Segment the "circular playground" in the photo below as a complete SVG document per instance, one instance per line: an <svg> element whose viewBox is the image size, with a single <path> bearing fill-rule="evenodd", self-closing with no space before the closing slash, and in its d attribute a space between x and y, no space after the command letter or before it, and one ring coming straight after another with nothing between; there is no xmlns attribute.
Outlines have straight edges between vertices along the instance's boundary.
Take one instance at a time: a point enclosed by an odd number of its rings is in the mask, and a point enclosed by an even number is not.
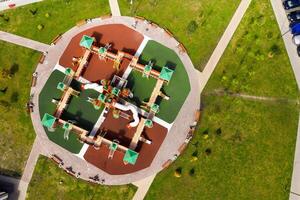
<svg viewBox="0 0 300 200"><path fill-rule="evenodd" d="M36 88L31 89L35 94L33 101L38 107L32 114L32 118L37 134L43 138L44 146L49 156L71 175L93 182L105 184L124 184L137 181L158 172L171 164L184 149L192 137L193 131L199 116L200 98L197 94L199 87L196 72L183 46L175 40L171 33L144 19L125 17L113 17L109 16L85 21L64 34L55 38L51 47L38 66L36 72L39 76L36 81Z"/></svg>

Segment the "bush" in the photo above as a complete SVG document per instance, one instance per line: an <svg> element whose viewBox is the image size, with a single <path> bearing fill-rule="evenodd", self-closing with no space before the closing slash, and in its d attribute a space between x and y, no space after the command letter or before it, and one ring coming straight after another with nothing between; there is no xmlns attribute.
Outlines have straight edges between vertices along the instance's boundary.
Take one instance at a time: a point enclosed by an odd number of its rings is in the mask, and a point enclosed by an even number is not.
<svg viewBox="0 0 300 200"><path fill-rule="evenodd" d="M4 94L6 93L8 89L7 85L6 87L0 88L0 96L2 95L6 95Z"/></svg>
<svg viewBox="0 0 300 200"><path fill-rule="evenodd" d="M194 176L195 174L195 169L193 167L189 172L190 177L191 176Z"/></svg>
<svg viewBox="0 0 300 200"><path fill-rule="evenodd" d="M187 27L188 34L189 33L193 33L197 30L198 26L197 22L193 20L191 21L190 22Z"/></svg>
<svg viewBox="0 0 300 200"><path fill-rule="evenodd" d="M14 103L18 102L19 98L19 93L17 92L13 92L10 98L11 102Z"/></svg>
<svg viewBox="0 0 300 200"><path fill-rule="evenodd" d="M205 153L207 156L211 154L212 152L210 148L207 148L205 151Z"/></svg>
<svg viewBox="0 0 300 200"><path fill-rule="evenodd" d="M36 9L31 9L29 10L32 15L35 16L37 13L37 9L35 8Z"/></svg>
<svg viewBox="0 0 300 200"><path fill-rule="evenodd" d="M220 129L219 127L216 131L216 135L219 135L219 137L222 133L221 127Z"/></svg>
<svg viewBox="0 0 300 200"><path fill-rule="evenodd" d="M270 49L271 52L274 52L272 53L276 55L280 54L281 51L279 46L277 44L273 44Z"/></svg>
<svg viewBox="0 0 300 200"><path fill-rule="evenodd" d="M180 167L176 169L174 173L174 176L178 178L181 177L182 172L182 168Z"/></svg>
<svg viewBox="0 0 300 200"><path fill-rule="evenodd" d="M10 68L9 72L10 76L14 76L19 70L19 65L15 63L13 63Z"/></svg>
<svg viewBox="0 0 300 200"><path fill-rule="evenodd" d="M37 26L38 30L42 30L44 27L44 25L40 24Z"/></svg>
<svg viewBox="0 0 300 200"><path fill-rule="evenodd" d="M198 152L197 149L194 153L193 151L191 162L197 161L198 159Z"/></svg>

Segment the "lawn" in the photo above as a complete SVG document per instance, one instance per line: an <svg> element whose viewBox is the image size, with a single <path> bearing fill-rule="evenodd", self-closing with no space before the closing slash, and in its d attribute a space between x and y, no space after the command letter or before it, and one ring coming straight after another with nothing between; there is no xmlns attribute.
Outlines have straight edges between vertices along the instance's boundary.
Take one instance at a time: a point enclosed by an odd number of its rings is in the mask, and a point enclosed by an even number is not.
<svg viewBox="0 0 300 200"><path fill-rule="evenodd" d="M294 105L273 103L269 104L258 102L254 102L227 97L208 96L201 100L204 105L200 127L196 132L194 138L182 156L166 170L160 173L155 179L147 195L147 199L198 199L211 200L222 199L239 200L268 199L277 200L288 199L291 179L299 109ZM176 169L182 169L182 175L179 179L173 175ZM192 162L193 155L199 159ZM207 149L211 149L211 154L206 153ZM208 139L204 139L204 134L208 134Z"/></svg>
<svg viewBox="0 0 300 200"><path fill-rule="evenodd" d="M200 125L197 129L194 138L182 156L180 156L170 168L160 173L153 182L146 199L228 199L233 200L272 199L288 199L292 172L294 154L299 112L299 106L281 101L252 101L241 98L234 98L226 95L220 96L214 94L216 90L222 90L262 96L281 97L288 99L296 99L299 95L291 69L269 1L253 1L235 35L205 89L202 99L202 110ZM181 178L174 177L174 171L181 171Z"/></svg>
<svg viewBox="0 0 300 200"><path fill-rule="evenodd" d="M85 0L84 2L80 0L45 0L41 2L28 5L11 10L0 12L0 30L9 32L46 43L50 43L57 35L65 32L76 25L77 22L84 19L93 18L110 14L110 9L107 1L97 0ZM37 29L40 24L43 27L42 30Z"/></svg>
<svg viewBox="0 0 300 200"><path fill-rule="evenodd" d="M186 98L190 91L189 77L188 76L184 66L180 59L174 51L154 41L150 40L147 44L144 50L141 55L140 62L146 65L150 59L155 63L153 67L160 71L162 67L166 66L174 70L173 76L168 85L164 85L162 91L166 94L171 98L168 100L160 100L159 104L160 110L157 116L162 119L171 124L175 119L183 104ZM141 82L139 85L143 85Z"/></svg>
<svg viewBox="0 0 300 200"><path fill-rule="evenodd" d="M220 90L238 93L246 93L250 95L267 96L286 98L297 98L299 94L297 86L289 60L282 39L278 26L269 1L253 1L234 36L206 87L205 92L210 92L216 90Z"/></svg>
<svg viewBox="0 0 300 200"><path fill-rule="evenodd" d="M234 13L240 2L240 0L186 0L185 1L179 0L134 0L132 6L129 4L130 0L119 0L122 15L136 16L136 15L145 17L147 19L158 23L161 27L165 27L170 30L179 41L184 44L196 68L202 71L222 35L230 21Z"/></svg>
<svg viewBox="0 0 300 200"><path fill-rule="evenodd" d="M28 49L0 41L0 66L0 131L1 138L0 141L0 174L4 174L18 177L21 176L23 170L33 142L35 137L35 135L29 114L27 114L25 107L26 104L29 99L31 75L34 71L39 55L38 53Z"/></svg>
<svg viewBox="0 0 300 200"><path fill-rule="evenodd" d="M78 199L85 200L90 199L113 200L128 200L133 198L136 189L133 185L115 186L104 186L91 184L87 182L77 179L67 174L50 160L46 157L40 156L40 157L35 168L34 173L28 188L27 195L27 199L37 199L50 200L54 199L59 200L69 200Z"/></svg>

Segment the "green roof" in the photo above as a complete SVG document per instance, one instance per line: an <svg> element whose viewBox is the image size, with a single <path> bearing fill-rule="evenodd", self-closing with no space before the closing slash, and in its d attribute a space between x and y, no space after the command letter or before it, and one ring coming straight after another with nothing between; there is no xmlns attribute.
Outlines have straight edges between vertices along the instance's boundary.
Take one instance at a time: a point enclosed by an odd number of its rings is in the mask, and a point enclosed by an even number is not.
<svg viewBox="0 0 300 200"><path fill-rule="evenodd" d="M145 126L149 128L152 128L153 127L153 123L152 120L148 119L145 121Z"/></svg>
<svg viewBox="0 0 300 200"><path fill-rule="evenodd" d="M112 94L116 96L118 96L120 92L120 89L115 87L112 89Z"/></svg>
<svg viewBox="0 0 300 200"><path fill-rule="evenodd" d="M69 75L74 71L70 68L66 68L65 73L67 75Z"/></svg>
<svg viewBox="0 0 300 200"><path fill-rule="evenodd" d="M59 82L57 86L57 89L62 90L66 89L65 88L65 84L61 82Z"/></svg>
<svg viewBox="0 0 300 200"><path fill-rule="evenodd" d="M42 125L48 128L52 128L56 120L57 119L53 116L47 113L45 113L42 119Z"/></svg>
<svg viewBox="0 0 300 200"><path fill-rule="evenodd" d="M150 72L152 70L152 66L150 65L146 65L144 68L144 72Z"/></svg>
<svg viewBox="0 0 300 200"><path fill-rule="evenodd" d="M103 47L100 47L98 51L98 53L102 54L106 53L107 49Z"/></svg>
<svg viewBox="0 0 300 200"><path fill-rule="evenodd" d="M163 67L160 73L159 78L160 78L166 81L170 81L174 72L174 71L170 69L167 67Z"/></svg>
<svg viewBox="0 0 300 200"><path fill-rule="evenodd" d="M65 124L64 122L63 129L68 130L70 130L72 128L72 124L71 124L67 122Z"/></svg>
<svg viewBox="0 0 300 200"><path fill-rule="evenodd" d="M118 144L114 142L112 142L109 148L109 149L114 151L117 150Z"/></svg>
<svg viewBox="0 0 300 200"><path fill-rule="evenodd" d="M159 111L159 105L155 104L154 103L151 107L151 111L155 112L153 113L158 113Z"/></svg>
<svg viewBox="0 0 300 200"><path fill-rule="evenodd" d="M80 46L85 48L90 49L94 41L94 38L86 35L83 35L83 36L80 42Z"/></svg>
<svg viewBox="0 0 300 200"><path fill-rule="evenodd" d="M128 149L125 154L123 160L125 162L129 163L133 165L135 164L139 154L136 152L130 149Z"/></svg>
<svg viewBox="0 0 300 200"><path fill-rule="evenodd" d="M100 93L99 97L98 95L98 100L99 100L103 103L105 103L106 97L107 96L102 93Z"/></svg>

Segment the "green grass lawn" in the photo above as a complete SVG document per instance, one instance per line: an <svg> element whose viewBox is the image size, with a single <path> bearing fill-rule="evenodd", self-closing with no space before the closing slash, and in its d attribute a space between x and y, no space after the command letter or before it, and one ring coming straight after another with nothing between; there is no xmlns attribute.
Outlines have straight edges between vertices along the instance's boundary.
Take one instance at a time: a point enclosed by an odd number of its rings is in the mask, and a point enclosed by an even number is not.
<svg viewBox="0 0 300 200"><path fill-rule="evenodd" d="M67 174L50 160L48 158L41 156L38 161L34 171L34 173L28 188L27 195L27 199L32 200L40 199L47 200L72 200L76 199L85 200L91 199L112 200L131 200L135 193L136 189L133 185L115 186L109 186L95 185L75 178Z"/></svg>
<svg viewBox="0 0 300 200"><path fill-rule="evenodd" d="M8 10L0 13L2 17L0 17L0 30L9 32L36 40L46 43L50 43L57 35L65 32L76 25L76 22L85 19L98 17L104 15L110 14L110 9L107 1L97 0L87 0L83 1L79 0L45 0L41 2L28 5L11 10ZM37 29L38 25L42 25L43 29L41 30Z"/></svg>
<svg viewBox="0 0 300 200"><path fill-rule="evenodd" d="M160 26L165 27L171 31L179 41L185 45L194 64L197 69L202 70L207 62L234 13L239 4L240 0L184 0L186 1L178 0L134 0L132 6L129 4L130 0L119 0L122 15L136 16L134 15L142 16L159 24Z"/></svg>
<svg viewBox="0 0 300 200"><path fill-rule="evenodd" d="M299 107L290 103L263 101L259 102L225 96L210 95L217 89L221 89L255 95L290 98L294 99L298 97L298 90L291 69L269 1L253 1L243 20L217 68L208 83L202 100L203 110L201 117L200 126L197 130L194 138L182 156L168 169L160 173L153 182L146 199L216 199L237 200L270 199L275 200L288 199L291 179L295 146L299 112ZM174 177L175 170L182 171L182 177L178 178ZM197 157L197 161L192 160Z"/></svg>
<svg viewBox="0 0 300 200"><path fill-rule="evenodd" d="M297 98L299 94L296 82L293 73L281 36L278 26L269 1L253 1L251 5L223 56L215 71L209 81L204 92L210 92L216 89L229 91L237 93L246 93L251 95L266 96L289 98Z"/></svg>
<svg viewBox="0 0 300 200"><path fill-rule="evenodd" d="M159 72L164 65L174 70L173 76L168 85L164 85L162 90L166 95L170 96L170 100L162 100L159 102L160 110L157 116L162 119L171 124L175 119L183 104L190 90L189 78L183 64L175 52L168 48L154 41L150 40L147 44L140 58L140 60L143 64L147 64L150 59L155 63L154 69L155 67ZM141 82L137 85L143 85ZM152 90L155 88L153 86Z"/></svg>
<svg viewBox="0 0 300 200"><path fill-rule="evenodd" d="M204 105L200 127L195 133L195 137L191 142L187 149L170 168L160 173L155 179L150 189L146 199L181 199L196 199L210 200L222 199L239 200L268 199L277 200L288 199L291 179L299 110L295 105L283 104L269 104L225 97L208 96L201 100ZM174 177L174 173L177 168L182 168L182 177L178 178ZM193 154L198 156L198 161L191 161ZM207 148L211 148L211 154L207 156L205 152ZM208 133L208 139L204 139L204 133Z"/></svg>
<svg viewBox="0 0 300 200"><path fill-rule="evenodd" d="M0 41L0 67L0 131L1 138L0 141L0 174L4 174L14 176L21 176L23 170L35 136L30 117L26 112L25 105L29 99L31 76L38 60L39 54L34 51Z"/></svg>

